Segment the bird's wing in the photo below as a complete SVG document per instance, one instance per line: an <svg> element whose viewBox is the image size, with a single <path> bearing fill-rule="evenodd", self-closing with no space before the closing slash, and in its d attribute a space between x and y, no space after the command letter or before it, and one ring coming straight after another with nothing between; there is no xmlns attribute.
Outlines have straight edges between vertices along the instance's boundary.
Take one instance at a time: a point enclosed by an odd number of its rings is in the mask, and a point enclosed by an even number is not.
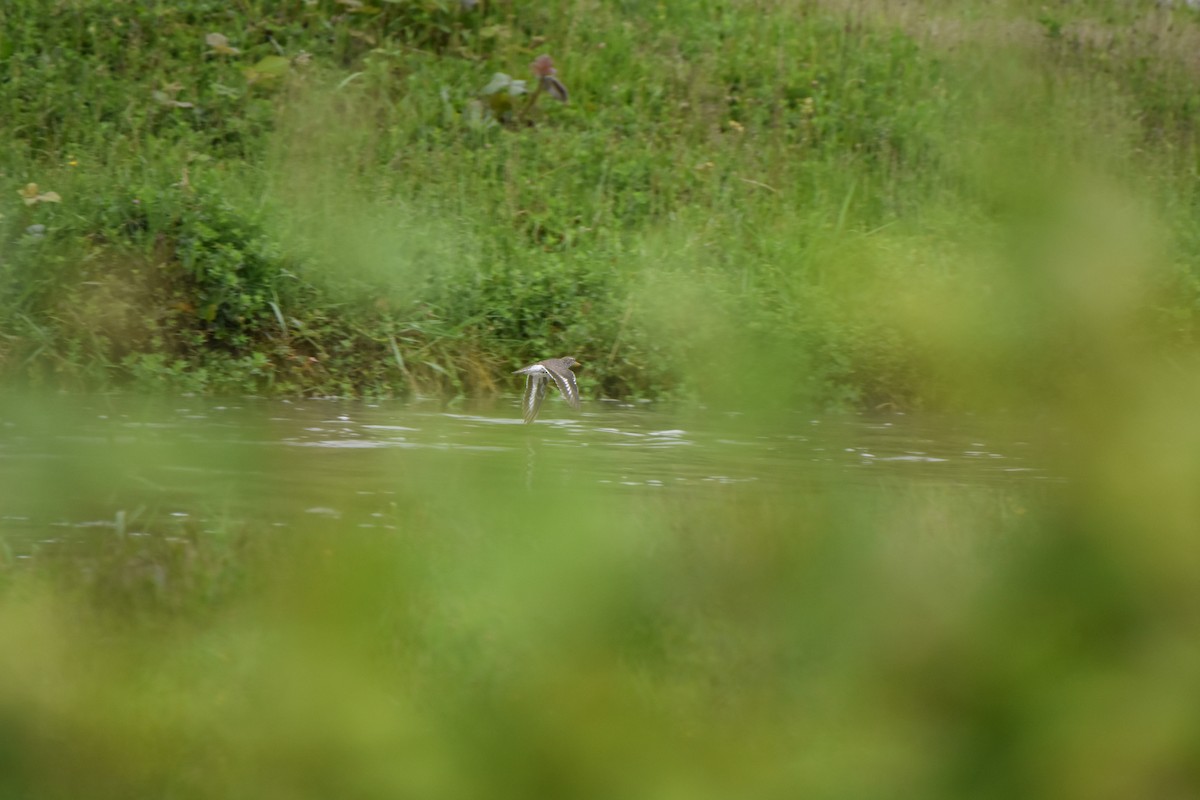
<svg viewBox="0 0 1200 800"><path fill-rule="evenodd" d="M547 372L554 380L563 397L573 409L578 410L580 406L580 398L574 373L568 368L547 367Z"/></svg>
<svg viewBox="0 0 1200 800"><path fill-rule="evenodd" d="M539 411L546 393L546 374L542 373L527 373L527 379L522 401L524 423L531 423L536 417Z"/></svg>

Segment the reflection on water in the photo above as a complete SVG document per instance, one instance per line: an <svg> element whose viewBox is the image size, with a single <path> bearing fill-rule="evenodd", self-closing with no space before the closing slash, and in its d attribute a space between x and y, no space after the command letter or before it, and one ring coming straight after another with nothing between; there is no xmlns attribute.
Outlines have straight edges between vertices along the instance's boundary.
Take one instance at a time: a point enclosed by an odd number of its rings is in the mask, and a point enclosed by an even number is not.
<svg viewBox="0 0 1200 800"><path fill-rule="evenodd" d="M195 520L233 519L286 527L302 519L331 518L366 528L387 528L397 493L456 491L456 476L485 476L501 492L593 490L599 492L682 492L748 485L767 491L819 491L832 484L870 488L914 483L1013 488L1048 479L1034 445L977 419L898 415L814 417L797 412L768 432L747 424L738 414L678 415L614 404L597 404L576 416L543 419L528 427L507 406L488 413L449 413L400 404L322 400L217 402L189 397L151 407L128 398L58 398L35 408L0 403L0 522L0 531L15 549L100 527L132 535L147 529L164 532Z"/></svg>

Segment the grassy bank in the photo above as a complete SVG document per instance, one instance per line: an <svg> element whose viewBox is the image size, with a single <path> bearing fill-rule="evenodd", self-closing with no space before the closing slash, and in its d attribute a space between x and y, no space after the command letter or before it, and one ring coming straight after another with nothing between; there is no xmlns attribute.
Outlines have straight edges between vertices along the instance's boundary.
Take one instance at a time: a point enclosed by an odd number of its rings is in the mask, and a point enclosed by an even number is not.
<svg viewBox="0 0 1200 800"><path fill-rule="evenodd" d="M1069 367L1119 305L1123 331L1193 358L1197 342L1196 109L1200 99L1191 58L1200 30L1194 11L1137 4L670 3L403 3L14 1L0 11L0 214L0 367L8 379L43 386L213 392L473 395L509 389L507 370L540 356L571 352L588 364L580 379L588 396L692 397L737 404L740 371L781 371L780 402L909 407L1011 402L1011 391L1044 393L1046 378ZM530 63L550 52L572 99L564 106L546 97L509 121L491 117L482 92L497 71L532 81Z"/></svg>

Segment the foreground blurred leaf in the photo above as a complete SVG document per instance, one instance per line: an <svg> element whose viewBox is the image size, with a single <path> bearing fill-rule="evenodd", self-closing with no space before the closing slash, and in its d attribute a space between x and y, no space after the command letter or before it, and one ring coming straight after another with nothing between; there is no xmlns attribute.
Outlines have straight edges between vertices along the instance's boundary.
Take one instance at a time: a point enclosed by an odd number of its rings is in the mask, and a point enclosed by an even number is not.
<svg viewBox="0 0 1200 800"><path fill-rule="evenodd" d="M155 90L152 94L153 99L160 104L169 107L186 109L190 108L194 108L194 104L190 102L176 100L167 93L161 90Z"/></svg>
<svg viewBox="0 0 1200 800"><path fill-rule="evenodd" d="M43 202L57 203L61 202L61 198L59 194L53 191L43 192L39 192L39 186L35 183L29 183L22 189L17 191L21 195L26 206L31 206Z"/></svg>
<svg viewBox="0 0 1200 800"><path fill-rule="evenodd" d="M235 55L239 53L239 49L230 45L226 36L222 34L213 32L206 35L205 40L214 53L221 55Z"/></svg>
<svg viewBox="0 0 1200 800"><path fill-rule="evenodd" d="M263 58L254 65L243 70L243 73L250 84L276 81L287 73L290 65L289 60L283 56L271 55Z"/></svg>

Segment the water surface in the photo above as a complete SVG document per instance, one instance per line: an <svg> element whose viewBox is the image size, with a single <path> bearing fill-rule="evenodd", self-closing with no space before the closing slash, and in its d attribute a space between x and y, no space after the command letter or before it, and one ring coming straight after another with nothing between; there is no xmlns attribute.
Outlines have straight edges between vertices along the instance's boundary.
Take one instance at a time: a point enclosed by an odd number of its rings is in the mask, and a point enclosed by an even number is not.
<svg viewBox="0 0 1200 800"><path fill-rule="evenodd" d="M536 424L522 425L514 399L481 412L447 411L430 406L333 400L191 399L152 402L122 397L57 397L32 404L9 401L0 405L0 523L8 547L23 555L32 548L81 536L132 535L190 524L209 528L216 519L284 527L324 518L366 529L390 527L388 509L401 497L465 504L482 503L494 493L536 506L538 491L593 492L614 500L647 494L753 490L779 493L779 497L837 489L868 493L888 487L941 485L948 491L988 489L1009 493L1053 479L1042 464L1040 444L1006 426L968 416L873 415L817 416L798 411L763 424L739 414L667 412L615 403L595 403L576 415L558 403L549 403Z"/></svg>

